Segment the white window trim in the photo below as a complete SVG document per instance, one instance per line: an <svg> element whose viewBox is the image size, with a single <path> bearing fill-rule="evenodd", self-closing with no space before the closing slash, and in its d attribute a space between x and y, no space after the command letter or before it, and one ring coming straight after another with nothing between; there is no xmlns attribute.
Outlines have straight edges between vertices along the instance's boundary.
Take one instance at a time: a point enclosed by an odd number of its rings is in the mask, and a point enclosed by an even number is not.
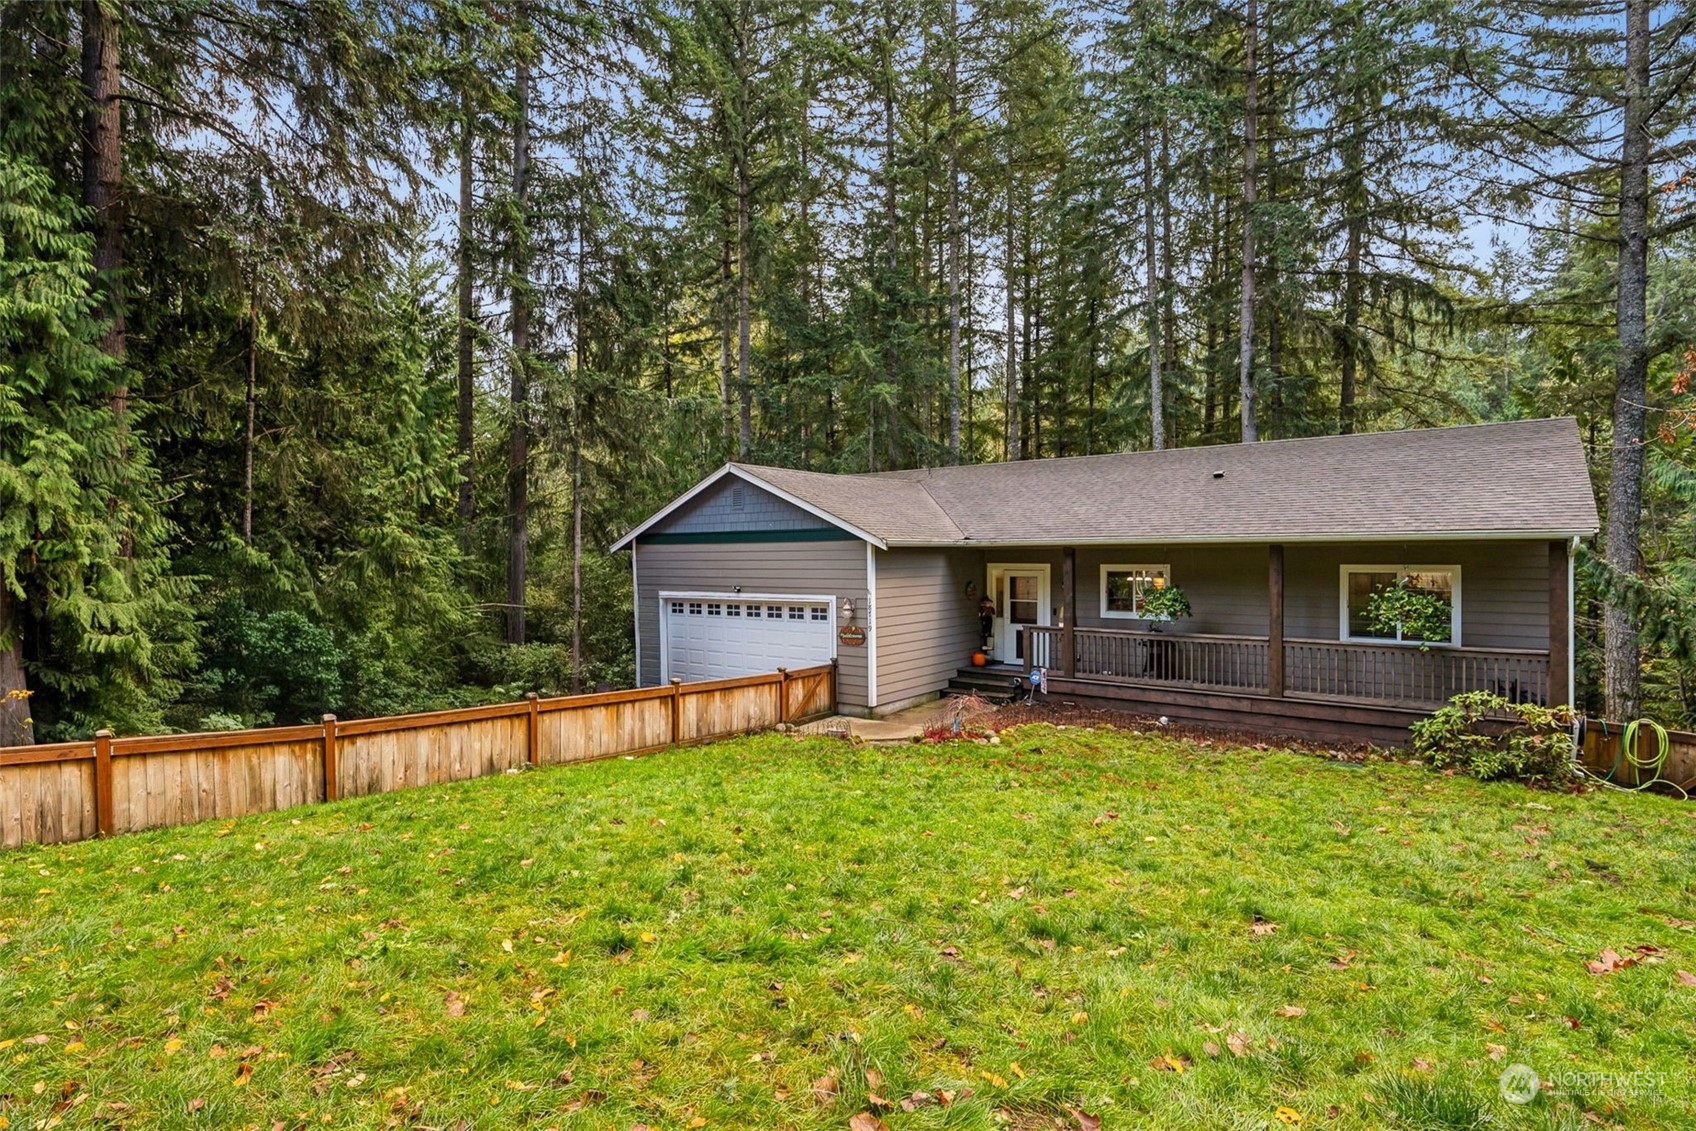
<svg viewBox="0 0 1696 1131"><path fill-rule="evenodd" d="M662 590L657 596L660 676L659 685L666 685L670 679L669 660L668 603L674 599L693 600L719 599L724 602L733 602L744 604L782 601L786 605L797 601L809 604L827 604L829 608L829 624L837 623L837 597L832 595L754 593L726 592L722 591ZM831 632L831 658L835 660L838 656L836 632Z"/></svg>
<svg viewBox="0 0 1696 1131"><path fill-rule="evenodd" d="M1339 641L1417 648L1423 646L1429 648L1462 647L1462 567L1457 564L1425 564L1395 565L1384 563L1342 564L1339 573ZM1352 636L1349 630L1349 575L1356 572L1394 573L1400 576L1413 573L1446 572L1452 576L1451 637L1448 641L1426 641Z"/></svg>
<svg viewBox="0 0 1696 1131"><path fill-rule="evenodd" d="M1165 616L1151 617L1139 612L1111 611L1108 607L1108 576L1110 572L1126 572L1143 571L1151 573L1157 572L1165 578L1168 586L1173 584L1170 564L1152 563L1110 563L1099 566L1099 614L1102 619L1145 620L1168 620Z"/></svg>

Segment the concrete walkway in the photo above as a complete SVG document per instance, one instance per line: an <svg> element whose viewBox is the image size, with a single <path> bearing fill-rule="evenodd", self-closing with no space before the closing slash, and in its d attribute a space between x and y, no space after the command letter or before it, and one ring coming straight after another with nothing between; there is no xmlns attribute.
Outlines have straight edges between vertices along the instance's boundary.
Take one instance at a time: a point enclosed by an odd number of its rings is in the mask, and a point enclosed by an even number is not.
<svg viewBox="0 0 1696 1131"><path fill-rule="evenodd" d="M805 724L796 728L799 733L848 737L875 743L906 743L935 725L949 725L962 706L960 700L945 697L938 700L924 703L881 718L868 719L837 715Z"/></svg>

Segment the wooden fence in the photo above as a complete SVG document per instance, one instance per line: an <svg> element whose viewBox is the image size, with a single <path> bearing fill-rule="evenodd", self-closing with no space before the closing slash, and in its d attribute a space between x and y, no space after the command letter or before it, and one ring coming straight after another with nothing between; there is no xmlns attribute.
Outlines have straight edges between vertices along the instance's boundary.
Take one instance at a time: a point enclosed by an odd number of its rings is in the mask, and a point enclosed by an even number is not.
<svg viewBox="0 0 1696 1131"><path fill-rule="evenodd" d="M527 765L537 767L642 753L754 731L833 712L836 702L835 664L763 675L558 698L528 697L524 702L343 722L327 714L320 725L119 739L102 730L92 741L0 748L0 848L69 842L105 835L274 811L305 804L490 775Z"/></svg>
<svg viewBox="0 0 1696 1131"><path fill-rule="evenodd" d="M1646 773L1640 775L1629 759L1622 757L1623 726L1593 718L1586 720L1581 756L1584 765L1599 776L1613 775L1607 780L1626 787L1634 787L1650 776ZM1669 731L1669 753L1659 775L1660 780L1670 782L1696 797L1696 733ZM1652 759L1658 751L1658 735L1651 729L1640 727L1635 737L1635 753L1639 759Z"/></svg>

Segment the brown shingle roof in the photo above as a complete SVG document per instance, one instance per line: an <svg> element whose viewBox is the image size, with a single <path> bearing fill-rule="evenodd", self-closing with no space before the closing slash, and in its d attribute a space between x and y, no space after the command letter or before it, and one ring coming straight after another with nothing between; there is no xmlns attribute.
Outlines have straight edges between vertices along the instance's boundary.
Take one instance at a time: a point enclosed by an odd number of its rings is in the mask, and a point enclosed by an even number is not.
<svg viewBox="0 0 1696 1131"><path fill-rule="evenodd" d="M1582 444L1572 417L1456 427L843 476L737 464L738 469L894 545L933 544L1308 540L1483 535L1591 535L1599 526Z"/></svg>

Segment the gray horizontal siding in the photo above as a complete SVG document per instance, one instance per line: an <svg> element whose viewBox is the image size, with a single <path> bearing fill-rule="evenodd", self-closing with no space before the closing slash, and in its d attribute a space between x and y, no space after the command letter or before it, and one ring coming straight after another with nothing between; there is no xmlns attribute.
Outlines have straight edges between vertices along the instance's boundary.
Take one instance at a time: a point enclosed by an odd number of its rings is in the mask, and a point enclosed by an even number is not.
<svg viewBox="0 0 1696 1131"><path fill-rule="evenodd" d="M866 544L857 540L818 542L760 542L698 545L638 543L635 549L637 581L637 640L640 657L638 685L651 687L659 682L659 592L683 590L730 592L738 585L747 593L803 594L851 598L862 607L866 599ZM845 705L866 705L867 648L839 647L839 697Z"/></svg>
<svg viewBox="0 0 1696 1131"><path fill-rule="evenodd" d="M1473 647L1543 649L1548 648L1548 549L1545 541L1496 541L1288 545L1285 554L1285 633L1290 638L1339 639L1341 566L1345 565L1457 565L1461 566L1462 644ZM1081 627L1141 628L1143 623L1100 616L1100 569L1103 564L1169 565L1173 582L1188 595L1194 614L1172 631L1263 636L1268 628L1267 546L1152 546L1080 547L1077 553L1078 622ZM1048 563L1052 578L1052 605L1056 614L1061 603L1061 551L1045 547L1026 551L1002 548L986 554L997 563Z"/></svg>
<svg viewBox="0 0 1696 1131"><path fill-rule="evenodd" d="M976 598L966 596L966 584L975 581L980 594L984 583L984 554L976 551L946 550L895 550L876 553L876 619L879 704L889 704L939 691L960 666L966 665L978 643Z"/></svg>
<svg viewBox="0 0 1696 1131"><path fill-rule="evenodd" d="M767 491L749 484L733 475L720 481L654 528L651 532L663 534L720 533L738 531L781 531L833 529L831 524Z"/></svg>

